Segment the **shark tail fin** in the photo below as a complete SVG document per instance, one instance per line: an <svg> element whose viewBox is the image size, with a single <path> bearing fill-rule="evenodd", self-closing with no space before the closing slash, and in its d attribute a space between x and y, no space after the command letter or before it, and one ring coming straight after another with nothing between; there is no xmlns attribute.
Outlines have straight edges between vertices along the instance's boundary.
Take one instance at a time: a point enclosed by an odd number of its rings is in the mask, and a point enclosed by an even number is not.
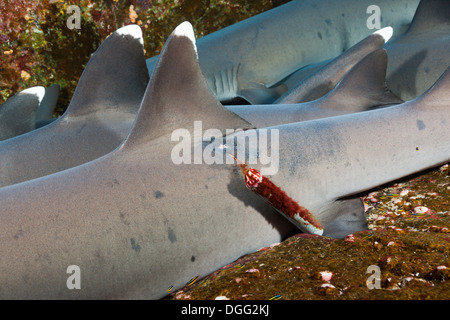
<svg viewBox="0 0 450 320"><path fill-rule="evenodd" d="M413 19L406 33L410 35L413 34L419 34L425 32L429 30L435 30L441 26L446 25L450 25L450 1L446 0L421 0L419 4Z"/></svg>
<svg viewBox="0 0 450 320"><path fill-rule="evenodd" d="M252 128L252 125L227 109L218 101L209 88L200 68L196 49L194 32L192 26L189 22L184 22L174 30L165 44L147 88L138 114L133 127L129 135L121 147L124 148L143 143L170 133L179 128L191 128L195 121L202 121L202 130L217 129L224 133L228 129L243 129Z"/></svg>
<svg viewBox="0 0 450 320"><path fill-rule="evenodd" d="M139 26L135 25L129 25L119 29L113 33L103 42L92 56L81 76L78 84L68 108L66 112L65 117L84 115L105 109L118 109L135 113L137 112L148 82L148 76L143 49L143 43L142 32Z"/></svg>
<svg viewBox="0 0 450 320"><path fill-rule="evenodd" d="M385 49L378 49L365 57L352 68L343 78L332 91L331 91L321 99L332 99L335 101L342 101L342 105L346 105L347 110L355 112L367 110L385 105L389 105L402 103L404 102L386 87L386 79L387 55Z"/></svg>

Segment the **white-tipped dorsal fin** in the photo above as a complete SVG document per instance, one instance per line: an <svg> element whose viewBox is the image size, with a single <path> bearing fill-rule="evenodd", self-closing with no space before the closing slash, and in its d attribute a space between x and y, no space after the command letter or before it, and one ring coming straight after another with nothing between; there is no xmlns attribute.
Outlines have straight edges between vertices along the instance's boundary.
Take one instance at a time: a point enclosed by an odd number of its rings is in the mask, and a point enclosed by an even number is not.
<svg viewBox="0 0 450 320"><path fill-rule="evenodd" d="M384 41L387 42L390 40L393 34L393 28L389 26L384 28L383 28L374 32L373 34L380 35L382 38L383 36Z"/></svg>
<svg viewBox="0 0 450 320"><path fill-rule="evenodd" d="M347 106L349 110L355 109L355 111L359 111L363 109L368 109L372 107L386 105L402 103L403 101L390 91L386 86L387 53L384 49L378 49L368 55L354 66L343 78L334 89L322 98L337 101L341 101Z"/></svg>
<svg viewBox="0 0 450 320"><path fill-rule="evenodd" d="M7 100L7 101L0 105L0 140L8 139L35 129L36 111L45 94L45 88L41 86L36 86L23 90Z"/></svg>
<svg viewBox="0 0 450 320"><path fill-rule="evenodd" d="M81 76L73 97L64 117L71 117L83 115L107 109L116 109L136 113L138 109L148 82L148 76L143 49L142 31L138 25L129 25L119 29L113 33L103 42L92 56Z"/></svg>
<svg viewBox="0 0 450 320"><path fill-rule="evenodd" d="M45 88L41 86L30 87L19 92L10 98L2 104L0 104L0 111L3 112L15 112L13 111L22 112L18 109L30 108L30 111L34 110L35 111L40 103L41 103L45 95Z"/></svg>
<svg viewBox="0 0 450 320"><path fill-rule="evenodd" d="M442 27L448 29L450 26L450 0L421 0L416 11L413 19L406 33L407 35L418 34L429 31L434 31Z"/></svg>
<svg viewBox="0 0 450 320"><path fill-rule="evenodd" d="M39 102L40 103L41 103L45 95L45 88L41 86L36 86L24 90L18 93L18 95L33 95L37 97Z"/></svg>
<svg viewBox="0 0 450 320"><path fill-rule="evenodd" d="M139 43L143 46L144 44L143 39L142 32L141 28L137 25L129 25L118 29L114 32L118 35L126 36L130 36L139 41Z"/></svg>
<svg viewBox="0 0 450 320"><path fill-rule="evenodd" d="M171 133L177 129L184 128L188 129L193 127L194 121L201 121L203 130L212 129L217 129L224 133L226 129L241 129L254 128L246 121L222 106L210 90L200 68L197 55L194 32L189 22L183 22L172 33L165 44L149 83L137 117L131 132L123 146L129 146L139 144Z"/></svg>

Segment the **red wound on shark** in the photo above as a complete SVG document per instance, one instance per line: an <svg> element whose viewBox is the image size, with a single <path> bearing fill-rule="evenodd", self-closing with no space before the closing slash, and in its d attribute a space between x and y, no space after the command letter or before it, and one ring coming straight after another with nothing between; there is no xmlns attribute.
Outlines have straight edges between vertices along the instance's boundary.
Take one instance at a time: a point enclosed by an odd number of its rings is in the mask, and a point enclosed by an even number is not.
<svg viewBox="0 0 450 320"><path fill-rule="evenodd" d="M286 192L276 185L269 179L261 174L258 170L248 167L247 164L242 164L238 163L238 165L245 177L246 186L255 193L262 197L275 209L300 229L305 232L313 234L322 235L323 233L323 226L315 219L314 215L305 208L301 206L294 200L286 194Z"/></svg>

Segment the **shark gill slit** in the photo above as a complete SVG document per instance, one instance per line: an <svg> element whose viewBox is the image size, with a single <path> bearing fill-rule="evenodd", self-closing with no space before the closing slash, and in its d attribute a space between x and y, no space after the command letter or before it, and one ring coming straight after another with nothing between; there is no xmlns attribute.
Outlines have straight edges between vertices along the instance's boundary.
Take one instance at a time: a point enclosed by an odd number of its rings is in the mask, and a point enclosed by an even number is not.
<svg viewBox="0 0 450 320"><path fill-rule="evenodd" d="M219 71L220 72L214 74L215 93L217 97L221 97L221 100L231 99L237 91L238 87L237 75L238 73L239 65L237 66L228 67Z"/></svg>

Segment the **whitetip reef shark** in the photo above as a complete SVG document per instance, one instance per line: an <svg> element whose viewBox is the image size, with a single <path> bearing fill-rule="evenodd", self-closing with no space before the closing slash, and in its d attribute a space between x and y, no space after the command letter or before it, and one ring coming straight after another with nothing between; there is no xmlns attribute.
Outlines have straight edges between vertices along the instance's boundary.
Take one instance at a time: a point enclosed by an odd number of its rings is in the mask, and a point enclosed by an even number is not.
<svg viewBox="0 0 450 320"><path fill-rule="evenodd" d="M0 144L0 187L36 178L72 167L94 159L111 151L123 141L132 125L137 110L147 82L145 68L138 70L145 64L142 52L142 33L137 25L122 28L112 34L111 38L104 42L90 60L79 82L77 92L64 115L58 119L50 119L58 98L59 86L55 85L46 88L44 98L38 108L37 121L38 127L48 125L48 127ZM303 89L297 88L302 92L308 91L310 96L318 93L317 84L325 78L328 86L337 81L337 77L342 75L365 54L379 48L392 35L392 29L387 27L371 35L346 52L337 63L331 64L319 76L310 78L308 83L303 83ZM356 91L352 92L354 101L352 106L346 103L345 107L335 103L340 97L336 94L325 101L334 105L334 111L329 108L321 109L319 105L314 110L314 104L302 108L302 120L313 117L329 116L333 114L359 111L381 103L381 95L377 95L378 101L368 101L363 96L376 92L371 88L372 82L362 79L368 89L367 94L358 89L359 83L348 86L341 85L340 94L344 95L344 88L350 92L357 89L361 96L356 100ZM110 96L109 91L112 86L123 87L122 90ZM129 54L127 59L123 60L124 51L136 49L136 53ZM127 94L123 91L132 86L136 87ZM254 117L264 109L259 109L257 113L252 113L252 120L256 121ZM109 77L107 82L98 81L100 77ZM122 70L131 70L125 76L121 74ZM132 79L134 71L138 76ZM298 100L298 92L293 92ZM128 47L128 41L133 44ZM250 108L245 113L254 110ZM371 75L367 79L374 79ZM294 118L288 122L295 122ZM360 71L366 73L371 71ZM121 39L126 36L126 40Z"/></svg>
<svg viewBox="0 0 450 320"><path fill-rule="evenodd" d="M102 157L79 166L40 178L0 188L0 298L28 299L163 298L169 286L175 290L197 276L202 277L246 254L281 240L299 230L294 225L277 212L262 198L247 188L236 164L173 163L173 147L179 144L172 140L174 130L191 127L195 121L202 121L202 132L194 136L189 144L194 150L206 148L212 142L204 136L213 130L226 134L229 130L240 129L235 135L246 135L254 126L223 107L211 92L200 69L192 26L186 22L176 28L167 41L149 83L131 132L118 148ZM279 131L279 171L269 178L322 223L324 236L340 236L366 228L363 204L359 199L347 200L343 198L418 171L447 162L450 158L450 108L450 73L448 69L437 83L423 95L415 100L387 108L267 128ZM80 290L67 288L68 268L74 265L80 269L81 285ZM263 128L255 130L259 136L264 132ZM273 153L277 145L268 145Z"/></svg>
<svg viewBox="0 0 450 320"><path fill-rule="evenodd" d="M450 64L450 57L448 53L450 49L450 2L446 0L421 0L417 8L411 23L406 31L388 42L383 46L386 50L388 55L387 82L388 87L398 96L405 101L413 99L420 95L433 85ZM323 61L308 66L299 70L280 82L290 85L304 79L330 61ZM285 103L289 100L285 100L280 103ZM280 100L285 99L281 95Z"/></svg>
<svg viewBox="0 0 450 320"><path fill-rule="evenodd" d="M12 97L0 105L0 140L5 140L26 133L35 129L36 115L39 105L44 97L45 93L44 87L38 86L23 90Z"/></svg>
<svg viewBox="0 0 450 320"><path fill-rule="evenodd" d="M367 28L367 21L371 15L366 13L370 6L376 5L380 8L382 25L394 28L394 37L404 32L412 19L419 0L360 0L356 1L314 0L295 0L232 25L198 39L197 44L200 63L210 88L220 101L227 101L239 97L253 104L271 103L288 89L282 80L302 67L336 57L362 39L371 34L374 30ZM149 74L153 72L159 56L156 56L146 60Z"/></svg>
<svg viewBox="0 0 450 320"><path fill-rule="evenodd" d="M279 98L272 103L276 104L290 104L307 102L319 99L332 90L350 69L351 69L367 55L377 50L382 48L385 43L392 37L393 31L392 27L387 27L378 30L369 36L365 38L325 65L305 78L298 80L295 73L282 81L286 85L291 88Z"/></svg>
<svg viewBox="0 0 450 320"><path fill-rule="evenodd" d="M450 64L450 1L446 0L422 0L418 7L411 24L406 32L397 38L387 42L384 46L388 54L389 58L387 73L387 86L403 100L409 100L414 98L426 91L440 76L443 72Z"/></svg>
<svg viewBox="0 0 450 320"><path fill-rule="evenodd" d="M378 49L368 55L355 65L341 80L334 89L330 91L322 97L316 100L303 103L287 104L245 105L239 105L225 106L230 110L259 128L283 124L310 120L329 117L356 112L360 112L404 102L391 92L386 86L386 78L387 56L384 49Z"/></svg>
<svg viewBox="0 0 450 320"><path fill-rule="evenodd" d="M125 139L135 118L148 82L148 77L143 50L143 41L141 29L136 25L131 25L119 29L108 37L91 57L80 79L71 101L65 113L55 121L45 126L22 135L0 142L0 187L32 179L66 169L89 161L104 155L113 150Z"/></svg>

